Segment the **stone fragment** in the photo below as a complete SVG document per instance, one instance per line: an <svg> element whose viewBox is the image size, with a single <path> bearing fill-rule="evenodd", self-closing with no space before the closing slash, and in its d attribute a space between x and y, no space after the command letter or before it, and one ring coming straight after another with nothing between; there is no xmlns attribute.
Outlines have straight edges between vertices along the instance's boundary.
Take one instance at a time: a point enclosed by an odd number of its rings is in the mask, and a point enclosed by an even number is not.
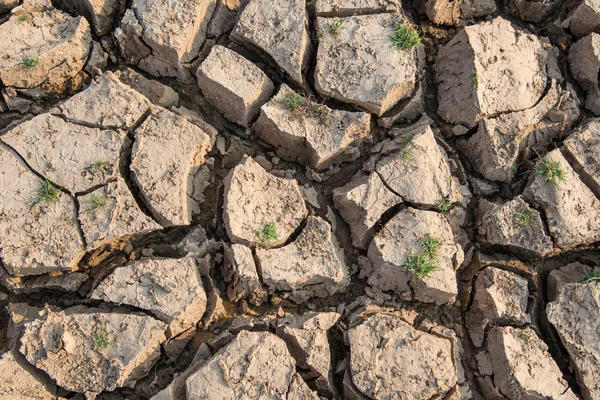
<svg viewBox="0 0 600 400"><path fill-rule="evenodd" d="M46 113L18 125L2 136L2 141L10 146L21 155L32 169L73 194L86 191L96 186L105 184L119 175L119 166L120 154L126 134L124 130L104 130L66 122L62 118Z"/></svg>
<svg viewBox="0 0 600 400"><path fill-rule="evenodd" d="M549 253L553 250L553 244L549 235L545 232L545 228L539 212L528 205L519 195L512 200L501 204L494 203L481 199L477 213L477 228L485 243L506 246L519 254L529 257L542 257Z"/></svg>
<svg viewBox="0 0 600 400"><path fill-rule="evenodd" d="M142 69L155 76L168 76L175 77L181 80L187 80L192 76L187 68L192 61L199 56L200 48L204 42L207 29L216 4L216 0L178 0L174 1L158 0L134 0L130 9L126 13L119 28L115 29L115 35L123 56L129 63L136 64Z"/></svg>
<svg viewBox="0 0 600 400"><path fill-rule="evenodd" d="M333 386L333 382L328 378L332 369L331 360L331 352L327 334L327 330L333 326L340 317L340 314L333 312L309 312L301 316L295 315L286 317L278 321L277 331L277 335L286 341L288 348L295 359L298 367L309 371L304 378L316 378L317 384L320 388L331 393Z"/></svg>
<svg viewBox="0 0 600 400"><path fill-rule="evenodd" d="M310 45L307 16L305 9L306 5L304 0L282 0L274 3L269 0L251 0L239 11L236 24L230 35L231 39L239 43L254 46L268 54L275 62L281 68L299 85L305 86L302 73L308 59L308 52Z"/></svg>
<svg viewBox="0 0 600 400"><path fill-rule="evenodd" d="M462 124L470 128L474 127L479 119L511 111L521 111L532 107L539 101L547 85L546 63L547 53L541 41L535 36L514 28L510 22L500 17L495 19L466 27L461 31L445 46L438 53L435 66L436 79L438 86L439 115L450 123ZM495 46L488 46L491 41Z"/></svg>
<svg viewBox="0 0 600 400"><path fill-rule="evenodd" d="M290 292L290 299L296 302L301 303L312 297L327 297L339 292L345 291L349 284L349 275L342 251L339 247L328 223L319 217L309 216L305 226L295 241L283 247L275 249L269 249L257 248L256 254L264 283L273 291L279 291Z"/></svg>
<svg viewBox="0 0 600 400"><path fill-rule="evenodd" d="M545 132L546 125L540 121L551 111L556 104L562 102L568 94L560 90L560 85L553 81L547 93L537 104L530 108L522 111L504 113L496 117L487 118L480 120L477 132L469 138L465 145L465 155L470 159L471 163L485 178L496 181L509 182L514 178L519 160L528 144L528 139L539 131L546 136L551 136L551 132ZM561 128L558 133L562 132Z"/></svg>
<svg viewBox="0 0 600 400"><path fill-rule="evenodd" d="M539 205L544 210L550 234L554 239L556 246L564 250L580 245L590 243L600 239L600 202L579 178L562 154L558 148L545 155L544 160L537 163L546 162L555 163L564 172L564 180L555 177L552 181L546 181L544 175L533 172L533 179L524 191L523 196Z"/></svg>
<svg viewBox="0 0 600 400"><path fill-rule="evenodd" d="M472 305L466 315L466 322L469 333L475 346L480 347L483 343L486 327L498 323L509 323L515 325L523 325L531 322L531 316L527 313L528 291L527 280L513 273L492 267L488 267L477 275L475 283L475 293Z"/></svg>
<svg viewBox="0 0 600 400"><path fill-rule="evenodd" d="M600 1L596 0L583 0L570 12L568 17L561 23L562 27L569 30L574 35L578 37L582 37L600 29Z"/></svg>
<svg viewBox="0 0 600 400"><path fill-rule="evenodd" d="M121 81L144 96L154 104L167 108L179 106L179 96L177 92L170 87L155 80L148 79L130 68L117 71L115 74Z"/></svg>
<svg viewBox="0 0 600 400"><path fill-rule="evenodd" d="M135 140L132 150L131 169L133 178L140 189L142 197L156 220L163 226L184 225L190 224L192 215L199 209L198 203L192 199L193 183L192 185L193 168L203 164L206 153L211 149L211 139L205 131L185 118L159 107L155 107L148 117L135 131Z"/></svg>
<svg viewBox="0 0 600 400"><path fill-rule="evenodd" d="M324 33L320 36L315 73L315 88L321 95L359 106L376 115L380 116L395 105L399 101L411 95L415 88L418 73L421 67L419 60L424 58L422 45L408 50L396 49L390 37L394 35L394 14L377 14L373 15L347 17L342 19L324 18L317 18L317 29ZM336 23L342 23L336 35L330 32L329 25Z"/></svg>
<svg viewBox="0 0 600 400"><path fill-rule="evenodd" d="M317 0L315 6L317 15L320 17L345 17L364 14L372 14L384 12L397 13L401 11L402 7L401 1L397 0Z"/></svg>
<svg viewBox="0 0 600 400"><path fill-rule="evenodd" d="M259 112L261 107L270 98L274 88L273 83L263 71L251 62L235 52L225 47L218 45L213 47L209 55L202 63L197 71L198 84L207 100L230 120L240 125L248 127L251 121L255 119Z"/></svg>
<svg viewBox="0 0 600 400"><path fill-rule="evenodd" d="M184 331L193 327L202 317L206 309L207 299L196 263L192 257L185 257L180 259L160 258L154 258L142 259L117 268L94 289L90 296L93 299L103 300L118 304L128 304L148 311L169 325L170 337L175 336Z"/></svg>
<svg viewBox="0 0 600 400"><path fill-rule="evenodd" d="M565 285L569 283L576 283L581 282L584 275L590 275L592 271L592 268L584 264L577 262L571 263L550 272L547 279L547 293L548 301L554 301L557 297L560 290L562 290Z"/></svg>
<svg viewBox="0 0 600 400"><path fill-rule="evenodd" d="M223 274L225 281L229 283L227 291L230 301L237 301L243 298L248 298L249 302L257 306L267 300L267 292L263 287L259 276L257 272L253 255L251 249L241 244L233 244L230 246L225 246L225 260Z"/></svg>
<svg viewBox="0 0 600 400"><path fill-rule="evenodd" d="M494 0L462 0L458 1L446 0L428 0L425 5L425 11L429 19L436 24L443 25L455 26L465 22L465 20L476 18L483 17L496 12L497 8Z"/></svg>
<svg viewBox="0 0 600 400"><path fill-rule="evenodd" d="M73 18L62 12L54 9L11 16L9 20L0 25L0 37L4 37L0 44L0 80L4 86L22 89L34 89L39 96L57 96L71 86L79 86L71 81L84 69L91 48L92 40L90 28L88 22L82 17ZM21 15L28 15L27 20Z"/></svg>
<svg viewBox="0 0 600 400"><path fill-rule="evenodd" d="M49 274L30 276L10 276L0 267L0 283L7 289L16 294L27 293L34 293L44 289L65 291L66 292L76 292L89 277L86 273L76 272L70 272L60 273L54 272Z"/></svg>
<svg viewBox="0 0 600 400"><path fill-rule="evenodd" d="M452 344L450 340L417 330L397 316L379 313L369 316L364 323L349 329L350 355L350 368L352 382L367 398L380 399L396 398L401 399L422 399L443 398L457 382Z"/></svg>
<svg viewBox="0 0 600 400"><path fill-rule="evenodd" d="M261 139L277 147L277 154L282 158L308 166L314 169L320 170L353 158L361 141L370 134L370 115L362 112L354 112L331 109L324 105L319 104L312 99L301 96L284 84L276 96L261 108L260 115L253 128ZM301 104L292 109L288 104L289 99L299 97Z"/></svg>
<svg viewBox="0 0 600 400"><path fill-rule="evenodd" d="M564 3L560 0L539 1L533 0L511 0L509 3L510 10L522 20L538 23L542 21Z"/></svg>
<svg viewBox="0 0 600 400"><path fill-rule="evenodd" d="M242 160L227 176L224 182L224 192L223 217L228 236L232 242L252 246L259 244L264 247L272 247L285 243L292 233L297 229L308 213L300 190L295 180L279 178L267 172L250 157L245 156Z"/></svg>
<svg viewBox="0 0 600 400"><path fill-rule="evenodd" d="M0 356L0 398L8 400L12 399L35 400L52 400L56 399L56 385L43 377L32 367L24 360L22 355L15 351L8 351Z"/></svg>
<svg viewBox="0 0 600 400"><path fill-rule="evenodd" d="M366 249L372 237L376 224L385 212L394 206L401 203L402 199L386 188L378 174L374 172L366 176L363 172L359 173L346 185L333 190L333 199L336 208L350 227L352 238L352 242L355 247Z"/></svg>
<svg viewBox="0 0 600 400"><path fill-rule="evenodd" d="M58 312L47 310L47 316L25 324L25 330L22 337L20 350L31 363L48 374L60 386L68 390L84 393L91 399L104 390L110 391L134 382L147 374L160 356L160 343L165 340L164 331L167 325L150 317L131 313L108 313L98 309L89 309L81 306L77 306Z"/></svg>
<svg viewBox="0 0 600 400"><path fill-rule="evenodd" d="M132 128L142 117L147 111L151 105L147 98L121 82L112 72L108 71L99 77L85 90L73 96L50 111L62 116L72 123L96 127L104 129L125 129Z"/></svg>
<svg viewBox="0 0 600 400"><path fill-rule="evenodd" d="M398 294L402 299L411 300L412 292L418 301L431 302L438 304L453 303L458 292L455 271L462 262L463 258L462 248L455 242L450 225L441 214L430 211L422 211L411 208L406 208L393 217L374 238L368 249L368 256L373 264L373 271L368 280L369 284L378 288L383 291L391 290ZM420 277L417 271L413 274L408 269L409 259L422 258L423 242L428 239L435 241L439 244L439 249L435 252L436 256L428 260L437 267L428 274Z"/></svg>
<svg viewBox="0 0 600 400"><path fill-rule="evenodd" d="M589 187L596 196L600 198L600 119L594 119L579 127L569 135L563 144L571 159L574 160L573 167L578 173L583 182Z"/></svg>
<svg viewBox="0 0 600 400"><path fill-rule="evenodd" d="M600 395L600 332L597 327L600 322L600 286L593 282L588 283L568 283L559 291L556 299L548 304L546 308L548 319L556 330L571 359L571 363L576 375L583 399L588 400L597 399Z"/></svg>
<svg viewBox="0 0 600 400"><path fill-rule="evenodd" d="M0 13L5 13L18 6L20 2L19 0L0 0Z"/></svg>
<svg viewBox="0 0 600 400"><path fill-rule="evenodd" d="M572 400L578 399L569 388L568 384L562 377L562 373L548 352L548 347L531 328L520 329L508 326L506 327L497 327L490 330L487 341L487 348L490 354L493 368L493 380L495 385L508 399L515 400L527 397L541 399Z"/></svg>
<svg viewBox="0 0 600 400"><path fill-rule="evenodd" d="M600 34L595 33L591 33L570 46L568 58L570 68L574 77L587 93L585 108L600 116L600 83L598 77L600 69Z"/></svg>
<svg viewBox="0 0 600 400"><path fill-rule="evenodd" d="M268 332L255 332L241 331L234 340L216 354L186 381L187 399L200 399L204 398L219 399L234 399L245 400L262 398L277 399L313 399L318 400L317 394L312 393L295 371L295 361L289 353L283 340ZM306 396L297 396L303 392Z"/></svg>
<svg viewBox="0 0 600 400"><path fill-rule="evenodd" d="M84 16L88 20L92 26L96 35L101 36L109 34L112 30L118 13L122 10L123 3L119 0L59 0L60 8L73 13Z"/></svg>
<svg viewBox="0 0 600 400"><path fill-rule="evenodd" d="M410 127L400 131L396 143L398 150L380 160L376 165L376 171L380 176L385 185L408 202L428 207L435 207L441 199L446 198L452 203L462 201L462 197L457 183L451 174L447 158L438 145L429 124L418 123Z"/></svg>
<svg viewBox="0 0 600 400"><path fill-rule="evenodd" d="M0 144L0 190L2 202L0 213L0 235L2 242L0 249L0 257L8 272L15 276L35 275L55 271L67 271L75 269L84 249L84 243L77 227L75 201L66 193L56 192L56 198L41 198L40 191L42 187L48 187L49 182L45 182L32 172L27 167L15 153L4 146Z"/></svg>
<svg viewBox="0 0 600 400"><path fill-rule="evenodd" d="M163 228L141 211L123 179L119 179L78 198L79 206L79 220L88 248L98 247L113 240L135 234Z"/></svg>

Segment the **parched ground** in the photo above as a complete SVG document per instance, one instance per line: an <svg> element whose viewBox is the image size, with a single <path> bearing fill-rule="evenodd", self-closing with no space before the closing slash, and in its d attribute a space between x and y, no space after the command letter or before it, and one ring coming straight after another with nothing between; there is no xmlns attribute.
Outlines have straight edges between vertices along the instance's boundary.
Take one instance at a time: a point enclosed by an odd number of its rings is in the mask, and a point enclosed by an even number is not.
<svg viewBox="0 0 600 400"><path fill-rule="evenodd" d="M597 0L418 0L413 2L396 0L0 0L0 399L180 400L215 399L595 400L600 398L600 5Z"/></svg>

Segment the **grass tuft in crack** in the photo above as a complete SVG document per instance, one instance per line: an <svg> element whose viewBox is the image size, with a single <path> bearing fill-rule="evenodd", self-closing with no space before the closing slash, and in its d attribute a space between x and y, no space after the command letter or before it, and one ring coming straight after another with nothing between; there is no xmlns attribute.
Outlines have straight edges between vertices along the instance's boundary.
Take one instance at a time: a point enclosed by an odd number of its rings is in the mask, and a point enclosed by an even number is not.
<svg viewBox="0 0 600 400"><path fill-rule="evenodd" d="M420 250L417 254L411 250L408 254L405 266L410 273L416 278L422 279L429 276L438 269L437 260L438 254L441 246L438 239L428 234L418 240L419 249Z"/></svg>
<svg viewBox="0 0 600 400"><path fill-rule="evenodd" d="M397 23L394 25L395 33L391 38L394 46L398 49L403 50L409 50L421 44L421 37L417 30L407 25Z"/></svg>
<svg viewBox="0 0 600 400"><path fill-rule="evenodd" d="M60 197L60 190L56 187L48 180L44 180L40 185L37 190L36 195L36 199L35 203L38 204L44 202L50 204L54 203L58 201Z"/></svg>
<svg viewBox="0 0 600 400"><path fill-rule="evenodd" d="M584 274L582 278L582 282L588 283L589 282L595 282L596 284L600 283L600 267L595 267L592 272L591 274Z"/></svg>
<svg viewBox="0 0 600 400"><path fill-rule="evenodd" d="M106 198L98 195L92 195L90 199L89 205L89 209L88 209L91 214L94 215L101 209L106 206L107 202Z"/></svg>
<svg viewBox="0 0 600 400"><path fill-rule="evenodd" d="M452 201L451 202L447 196L439 199L436 205L436 209L442 214L445 215L453 208L454 204Z"/></svg>
<svg viewBox="0 0 600 400"><path fill-rule="evenodd" d="M519 337L527 343L529 340L531 336L531 333L529 329L522 329L519 333Z"/></svg>
<svg viewBox="0 0 600 400"><path fill-rule="evenodd" d="M261 227L256 233L258 238L261 243L266 243L278 239L277 230L275 222L265 222Z"/></svg>
<svg viewBox="0 0 600 400"><path fill-rule="evenodd" d="M559 161L550 160L546 155L545 157L539 157L533 169L535 173L543 177L546 182L550 182L557 187L560 181L566 182L566 174L563 170Z"/></svg>
<svg viewBox="0 0 600 400"><path fill-rule="evenodd" d="M514 213L513 217L517 225L527 228L533 225L535 216L535 212L531 210L526 208L522 208Z"/></svg>
<svg viewBox="0 0 600 400"><path fill-rule="evenodd" d="M339 18L333 18L332 22L329 22L328 25L329 32L333 35L337 35L340 31L344 29L343 25L345 21Z"/></svg>
<svg viewBox="0 0 600 400"><path fill-rule="evenodd" d="M288 95L285 99L285 106L294 116L311 117L319 119L322 123L326 123L330 122L331 116L326 107L309 97L302 96L301 94L295 92Z"/></svg>

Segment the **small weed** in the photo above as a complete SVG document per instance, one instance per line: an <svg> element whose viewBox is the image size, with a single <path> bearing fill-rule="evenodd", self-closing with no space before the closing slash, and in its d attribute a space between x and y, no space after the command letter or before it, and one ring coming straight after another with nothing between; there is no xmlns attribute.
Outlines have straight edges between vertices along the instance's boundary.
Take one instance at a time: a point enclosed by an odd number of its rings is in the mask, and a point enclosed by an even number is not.
<svg viewBox="0 0 600 400"><path fill-rule="evenodd" d="M104 331L100 331L94 335L94 342L96 347L100 349L104 349L108 347L110 343L107 333Z"/></svg>
<svg viewBox="0 0 600 400"><path fill-rule="evenodd" d="M450 201L448 197L442 197L437 203L436 207L439 212L444 215L446 215L454 205L454 203Z"/></svg>
<svg viewBox="0 0 600 400"><path fill-rule="evenodd" d="M101 209L106 206L107 202L106 198L98 195L92 195L89 204L89 211L94 215Z"/></svg>
<svg viewBox="0 0 600 400"><path fill-rule="evenodd" d="M35 203L37 204L43 202L50 204L54 203L58 201L60 197L60 190L56 187L48 180L44 180L41 184L37 191L36 199Z"/></svg>
<svg viewBox="0 0 600 400"><path fill-rule="evenodd" d="M515 212L513 216L517 225L527 228L533 225L535 215L537 215L532 210L525 208L523 208Z"/></svg>
<svg viewBox="0 0 600 400"><path fill-rule="evenodd" d="M276 226L275 222L268 222L263 224L259 230L256 233L261 243L264 243L279 239L276 230Z"/></svg>
<svg viewBox="0 0 600 400"><path fill-rule="evenodd" d="M403 161L407 161L413 159L412 148L408 145L402 149L401 154L401 158Z"/></svg>
<svg viewBox="0 0 600 400"><path fill-rule="evenodd" d="M477 72L474 70L473 70L471 78L472 78L472 82L476 85L478 84L478 79Z"/></svg>
<svg viewBox="0 0 600 400"><path fill-rule="evenodd" d="M395 34L389 37L392 39L393 44L397 49L404 50L410 50L416 46L421 44L421 38L418 32L413 28L407 25L400 24L396 23L394 26L395 30Z"/></svg>
<svg viewBox="0 0 600 400"><path fill-rule="evenodd" d="M343 26L344 22L343 20L338 18L334 18L332 22L328 23L329 32L333 35L337 35L344 28Z"/></svg>
<svg viewBox="0 0 600 400"><path fill-rule="evenodd" d="M408 254L405 266L410 273L415 277L420 279L431 276L432 273L437 270L438 266L436 260L440 248L440 244L438 239L428 234L417 241L420 249L420 253L415 253L411 250Z"/></svg>
<svg viewBox="0 0 600 400"><path fill-rule="evenodd" d="M18 22L21 23L29 20L30 19L30 15L28 14L21 14L18 18Z"/></svg>
<svg viewBox="0 0 600 400"><path fill-rule="evenodd" d="M531 333L529 329L521 329L519 333L519 337L526 342L529 342L530 336L531 338Z"/></svg>
<svg viewBox="0 0 600 400"><path fill-rule="evenodd" d="M328 110L324 105L320 104L309 97L305 97L295 92L288 95L285 100L285 105L287 109L295 115L300 116L312 116L327 124L330 121L331 117Z"/></svg>
<svg viewBox="0 0 600 400"><path fill-rule="evenodd" d="M99 161L98 161L91 166L91 170L98 173L108 172L110 168L110 164L108 161L103 160Z"/></svg>
<svg viewBox="0 0 600 400"><path fill-rule="evenodd" d="M324 33L325 34L323 30L321 29L320 28L317 32L317 37L321 38L324 37Z"/></svg>
<svg viewBox="0 0 600 400"><path fill-rule="evenodd" d="M595 282L597 285L600 281L600 267L595 267L592 272L591 274L584 274L582 278L582 282L588 283L589 282Z"/></svg>
<svg viewBox="0 0 600 400"><path fill-rule="evenodd" d="M546 182L550 182L554 185L558 187L559 181L566 181L566 173L562 169L560 162L551 160L547 157L539 157L533 169L535 173L542 176Z"/></svg>
<svg viewBox="0 0 600 400"><path fill-rule="evenodd" d="M427 234L419 241L419 245L421 249L422 253L432 260L437 258L441 246L439 240L429 234Z"/></svg>
<svg viewBox="0 0 600 400"><path fill-rule="evenodd" d="M30 70L35 69L36 69L39 63L39 61L37 58L25 57L24 59L23 57L22 66L23 64L25 68Z"/></svg>

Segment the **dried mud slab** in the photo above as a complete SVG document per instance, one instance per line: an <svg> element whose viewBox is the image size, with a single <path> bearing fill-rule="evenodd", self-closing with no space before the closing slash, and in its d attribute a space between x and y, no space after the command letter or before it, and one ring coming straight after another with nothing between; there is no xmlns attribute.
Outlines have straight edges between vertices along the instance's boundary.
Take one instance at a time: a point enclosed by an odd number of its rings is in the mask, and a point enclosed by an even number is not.
<svg viewBox="0 0 600 400"><path fill-rule="evenodd" d="M124 130L104 130L70 123L59 117L49 114L43 114L20 124L2 136L2 141L10 146L21 155L32 169L72 193L79 193L107 183L118 176L120 154L126 134Z"/></svg>
<svg viewBox="0 0 600 400"><path fill-rule="evenodd" d="M577 262L566 265L558 269L551 271L547 279L547 296L549 302L556 300L559 292L569 283L580 283L585 275L590 275L592 271L592 268L584 264Z"/></svg>
<svg viewBox="0 0 600 400"><path fill-rule="evenodd" d="M61 116L71 123L97 127L103 129L130 129L138 122L147 111L151 105L150 101L145 97L120 81L112 72L108 71L93 81L87 89L73 96L50 111Z"/></svg>
<svg viewBox="0 0 600 400"><path fill-rule="evenodd" d="M600 119L595 119L588 122L574 130L563 143L565 149L574 162L573 165L581 178L596 196L600 198Z"/></svg>
<svg viewBox="0 0 600 400"><path fill-rule="evenodd" d="M374 15L349 17L340 19L342 25L335 34L331 32L329 26L339 20L330 18L317 18L317 28L321 33L314 76L316 89L321 95L359 106L376 115L380 116L395 105L399 101L410 96L414 91L421 65L419 60L424 58L421 45L408 50L395 49L390 37L394 35L395 16L387 13Z"/></svg>
<svg viewBox="0 0 600 400"><path fill-rule="evenodd" d="M170 337L175 336L184 331L194 327L202 317L206 309L207 299L196 263L192 257L185 257L181 259L153 258L139 260L117 268L94 289L90 296L93 299L108 301L113 303L131 305L148 311L164 322L168 324Z"/></svg>
<svg viewBox="0 0 600 400"><path fill-rule="evenodd" d="M202 63L197 71L198 84L203 94L212 105L224 114L226 118L240 125L248 127L251 121L258 115L261 106L269 100L274 88L273 83L261 69L251 62L235 52L225 47L216 45L212 49L209 55Z"/></svg>
<svg viewBox="0 0 600 400"><path fill-rule="evenodd" d="M437 144L429 124L419 123L396 133L398 150L378 162L375 169L387 187L407 202L427 207L434 207L444 198L451 202L462 202L463 198L457 182L451 174L447 158Z"/></svg>
<svg viewBox="0 0 600 400"><path fill-rule="evenodd" d="M474 127L480 119L511 111L519 111L531 108L539 101L547 86L546 65L547 53L542 42L535 36L514 28L510 22L498 16L493 20L466 27L438 52L435 67L436 79L438 86L439 115L450 123L462 124L470 128ZM494 46L487 45L493 41Z"/></svg>
<svg viewBox="0 0 600 400"><path fill-rule="evenodd" d="M545 227L539 212L528 205L519 195L513 200L499 204L490 202L486 200L481 200L477 212L477 227L479 234L483 236L483 241L490 244L506 246L510 249L525 257L543 257L553 250L552 238L545 232Z"/></svg>
<svg viewBox="0 0 600 400"><path fill-rule="evenodd" d="M308 372L302 372L303 379L316 379L317 386L324 391L331 392L334 383L330 381L331 363L331 352L327 332L340 318L340 314L333 312L309 312L303 315L290 315L277 321L277 335L286 341L288 348L295 359L298 367Z"/></svg>
<svg viewBox="0 0 600 400"><path fill-rule="evenodd" d="M600 69L600 34L592 33L570 46L568 58L570 68L574 77L587 93L585 108L600 116L600 83L598 77Z"/></svg>
<svg viewBox="0 0 600 400"><path fill-rule="evenodd" d="M412 300L413 293L416 300L438 304L453 303L458 292L455 271L463 260L463 252L461 247L455 242L450 225L442 214L430 211L422 211L411 208L406 208L393 217L374 238L368 249L368 256L373 264L373 270L368 279L369 284L378 288L383 291L392 290L405 300ZM439 246L435 256L430 261L437 267L427 275L421 276L411 273L407 266L409 258L420 256L422 249L422 241L428 238L436 240Z"/></svg>
<svg viewBox="0 0 600 400"><path fill-rule="evenodd" d="M82 71L85 65L92 46L92 39L90 27L87 21L82 17L73 18L63 12L53 9L42 11L31 11L25 21L17 15L12 15L8 21L0 24L0 35L3 39L0 43L0 80L4 86L22 89L31 89L39 96L54 96L59 95L67 89L76 88L81 84L81 80L74 80Z"/></svg>
<svg viewBox="0 0 600 400"><path fill-rule="evenodd" d="M317 15L321 17L346 17L364 14L371 14L387 12L392 13L397 13L402 9L401 1L397 0L317 0L315 6Z"/></svg>
<svg viewBox="0 0 600 400"><path fill-rule="evenodd" d="M178 0L174 1L160 0L134 0L130 8L126 12L114 34L121 53L128 63L133 64L155 76L168 76L175 77L181 80L189 80L191 74L188 69L191 62L198 57L201 47L204 42L209 23L216 6L216 0Z"/></svg>
<svg viewBox="0 0 600 400"><path fill-rule="evenodd" d="M274 98L261 107L260 115L253 128L261 139L277 147L277 155L287 160L294 161L318 170L326 168L338 163L356 158L358 152L357 148L370 133L370 115L365 113L335 110L303 97L284 84ZM289 106L290 99L301 98L302 103L295 108Z"/></svg>
<svg viewBox="0 0 600 400"><path fill-rule="evenodd" d="M259 244L264 247L273 247L284 243L300 225L308 213L300 190L297 181L277 177L267 172L250 157L245 156L242 160L227 176L224 182L225 187L224 192L223 217L228 236L232 242L252 246ZM260 232L270 226L273 227L271 234L262 236Z"/></svg>
<svg viewBox="0 0 600 400"><path fill-rule="evenodd" d="M233 341L216 354L194 374L187 379L186 383L187 399L199 399L203 398L220 399L236 399L245 400L261 398L286 399L309 399L318 400L318 396L310 390L295 371L295 361L289 353L284 341L273 334L266 332L255 332L241 331Z"/></svg>
<svg viewBox="0 0 600 400"><path fill-rule="evenodd" d="M0 218L0 234L2 241L0 256L4 265L10 274L15 276L36 275L53 271L67 271L75 269L84 249L84 244L78 229L74 199L61 191L56 194L57 198L49 202L39 198L39 189L45 182L28 169L18 156L0 144L0 198L2 206Z"/></svg>
<svg viewBox="0 0 600 400"><path fill-rule="evenodd" d="M509 399L516 400L527 397L543 399L572 400L578 399L569 388L568 384L562 377L562 373L548 352L548 347L531 328L522 329L511 327L497 327L490 330L487 341L487 348L492 365L493 382L500 392Z"/></svg>
<svg viewBox="0 0 600 400"><path fill-rule="evenodd" d="M193 176L192 171L193 167L200 166L204 161L204 157L211 148L211 138L205 131L185 118L160 107L155 107L147 118L135 131L135 141L133 145L130 169L134 180L140 189L143 198L155 219L163 226L184 225L190 224L192 215L198 208L198 203L192 198L193 186L192 182Z"/></svg>
<svg viewBox="0 0 600 400"><path fill-rule="evenodd" d="M530 199L541 207L545 213L549 231L557 246L564 250L596 241L600 238L600 202L591 191L579 178L562 154L558 148L545 155L545 160L556 163L564 173L564 181L556 178L552 181L546 181L544 176L534 172L532 180L523 193L524 198Z"/></svg>
<svg viewBox="0 0 600 400"><path fill-rule="evenodd" d="M174 89L155 80L148 79L141 74L136 72L130 68L116 71L115 76L122 82L141 94L154 104L167 108L179 106L179 95Z"/></svg>
<svg viewBox="0 0 600 400"><path fill-rule="evenodd" d="M547 304L546 308L548 319L556 330L569 355L584 399L591 400L600 397L600 332L598 328L600 321L600 286L593 282L583 284L579 283L568 283L559 291L555 300Z"/></svg>
<svg viewBox="0 0 600 400"><path fill-rule="evenodd" d="M117 16L124 4L119 0L87 0L83 1L73 0L59 0L59 7L75 14L85 16L87 20L91 23L94 33L98 36L109 34L112 30Z"/></svg>
<svg viewBox="0 0 600 400"><path fill-rule="evenodd" d="M458 1L448 0L428 0L425 4L425 11L429 19L434 23L438 25L445 25L454 26L464 24L466 20L487 16L497 11L496 3L492 0L462 0Z"/></svg>
<svg viewBox="0 0 600 400"><path fill-rule="evenodd" d="M532 322L530 316L527 312L528 297L529 293L527 280L514 273L491 267L490 266L477 274L474 287L475 293L472 304L466 315L466 325L473 343L478 347L482 346L487 327L494 324L507 323L521 326Z"/></svg>
<svg viewBox="0 0 600 400"><path fill-rule="evenodd" d="M372 173L367 175L359 171L347 185L333 189L333 199L336 208L350 227L352 238L352 244L356 247L366 249L368 246L374 231L375 225L385 212L394 206L401 203L402 199L387 188L377 173Z"/></svg>
<svg viewBox="0 0 600 400"><path fill-rule="evenodd" d="M306 5L304 0L282 0L274 3L269 0L251 0L239 11L236 23L230 35L232 40L241 44L253 46L267 53L274 61L282 69L300 86L305 86L302 73L308 59L308 52L310 45L307 16L305 9Z"/></svg>
<svg viewBox="0 0 600 400"><path fill-rule="evenodd" d="M166 324L147 316L135 314L106 313L98 309L89 309L79 306L58 312L48 311L45 317L26 324L21 341L20 352L24 354L28 361L45 372L63 388L80 393L85 393L88 398L93 398L104 390L110 391L133 382L147 374L160 355L160 343L165 340L164 332Z"/></svg>
<svg viewBox="0 0 600 400"><path fill-rule="evenodd" d="M582 37L600 29L600 2L597 0L583 0L571 11L566 19L561 22L561 27L568 29L574 35L578 37Z"/></svg>
<svg viewBox="0 0 600 400"><path fill-rule="evenodd" d="M141 211L122 177L117 180L78 198L79 206L79 220L88 248L98 247L113 240L139 233L162 229L162 227Z"/></svg>
<svg viewBox="0 0 600 400"><path fill-rule="evenodd" d="M256 253L264 283L273 291L279 291L290 292L289 298L294 301L300 303L312 297L327 297L339 292L345 291L349 284L349 275L342 251L339 247L328 223L319 217L309 216L305 226L295 241L283 247L275 249L267 249L257 248Z"/></svg>
<svg viewBox="0 0 600 400"><path fill-rule="evenodd" d="M23 360L23 356L14 350L8 351L0 356L0 398L8 400L13 399L40 400L53 400L57 398L56 393L56 385L38 373L33 367Z"/></svg>
<svg viewBox="0 0 600 400"><path fill-rule="evenodd" d="M359 325L350 329L348 333L350 345L350 369L352 382L360 392L369 398L378 399L396 398L415 399L430 399L438 396L442 398L457 384L457 376L454 364L453 348L450 340L417 330L397 316L382 314L374 314Z"/></svg>
<svg viewBox="0 0 600 400"><path fill-rule="evenodd" d="M256 268L254 257L250 248L240 244L232 244L225 247L224 255L225 259L223 274L224 280L229 283L227 291L228 297L231 301L237 301L243 298L247 298L249 302L257 306L266 301L268 296L267 292L263 287Z"/></svg>

